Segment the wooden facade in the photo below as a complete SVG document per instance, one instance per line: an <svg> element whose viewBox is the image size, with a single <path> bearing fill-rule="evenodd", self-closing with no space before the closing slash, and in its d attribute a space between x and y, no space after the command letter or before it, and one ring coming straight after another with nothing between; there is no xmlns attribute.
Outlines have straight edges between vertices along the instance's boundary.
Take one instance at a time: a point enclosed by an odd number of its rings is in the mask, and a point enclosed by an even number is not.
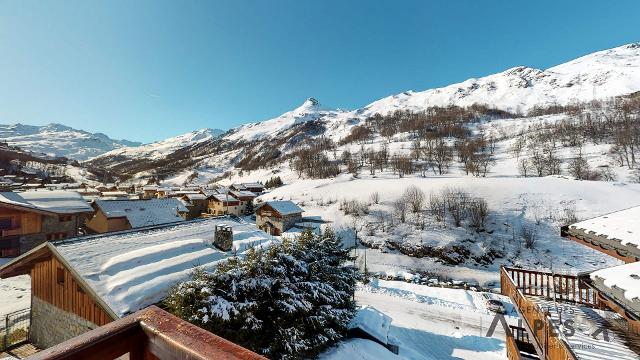
<svg viewBox="0 0 640 360"><path fill-rule="evenodd" d="M93 233L102 233L127 230L131 229L131 226L128 221L126 217L117 217L109 218L99 209L97 209L96 212L91 219L86 222L87 229Z"/></svg>
<svg viewBox="0 0 640 360"><path fill-rule="evenodd" d="M59 240L70 237L77 236L86 219L94 211L76 194L82 205L86 206L86 210L78 209L75 205L70 207L71 209L64 208L65 204L61 205L54 210L29 204L17 203L4 200L0 202L0 257L15 257L47 241ZM14 197L22 198L18 193L6 193Z"/></svg>
<svg viewBox="0 0 640 360"><path fill-rule="evenodd" d="M4 206L0 206L0 257L12 257L20 255L20 238L24 236L35 235L39 234L43 232L43 213L34 211L26 211L14 208ZM43 241L47 235L43 234Z"/></svg>
<svg viewBox="0 0 640 360"><path fill-rule="evenodd" d="M8 208L1 207L0 210L0 219L10 219L10 227L6 228L2 228L3 234L10 235L21 235L37 233L41 232L41 227L42 223L41 218L42 214L33 212L29 212Z"/></svg>
<svg viewBox="0 0 640 360"><path fill-rule="evenodd" d="M209 197L208 202L208 211L210 214L219 216L224 215L233 215L240 216L245 214L245 203L237 199L231 195L227 196L223 194L221 195L213 196Z"/></svg>
<svg viewBox="0 0 640 360"><path fill-rule="evenodd" d="M54 256L49 257L36 262L32 266L30 271L32 295L62 310L74 314L99 326L106 324L115 319L97 303L89 291L74 276L65 265Z"/></svg>

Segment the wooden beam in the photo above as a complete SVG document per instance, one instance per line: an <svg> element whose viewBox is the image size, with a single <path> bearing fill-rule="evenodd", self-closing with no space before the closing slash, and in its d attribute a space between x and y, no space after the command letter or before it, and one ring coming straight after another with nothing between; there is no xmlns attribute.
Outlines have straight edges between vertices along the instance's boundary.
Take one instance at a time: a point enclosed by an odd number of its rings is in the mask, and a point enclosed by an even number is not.
<svg viewBox="0 0 640 360"><path fill-rule="evenodd" d="M36 247L33 249L23 254L1 267L0 268L0 279L21 275L28 274L34 263L38 262L40 260L45 259L51 256L51 252L46 243Z"/></svg>
<svg viewBox="0 0 640 360"><path fill-rule="evenodd" d="M209 359L232 360L246 359L251 360L266 360L266 358L174 316L153 305L147 308L98 328L38 353L29 358L33 360L78 360L82 359L111 360L128 353L130 360L169 359L178 359L201 360Z"/></svg>

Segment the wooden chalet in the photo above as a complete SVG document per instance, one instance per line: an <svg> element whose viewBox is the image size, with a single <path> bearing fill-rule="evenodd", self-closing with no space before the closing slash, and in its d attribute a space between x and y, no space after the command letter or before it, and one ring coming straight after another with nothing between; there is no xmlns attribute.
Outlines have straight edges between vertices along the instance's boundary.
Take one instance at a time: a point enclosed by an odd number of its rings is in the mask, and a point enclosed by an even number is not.
<svg viewBox="0 0 640 360"><path fill-rule="evenodd" d="M91 233L102 233L126 230L145 227L178 222L185 220L189 211L182 201L178 199L149 199L145 200L98 200L94 201L93 206L95 209L95 213L92 218L87 221L86 226Z"/></svg>
<svg viewBox="0 0 640 360"><path fill-rule="evenodd" d="M143 199L149 199L154 198L156 197L156 193L159 187L156 185L146 185L142 187L142 195Z"/></svg>
<svg viewBox="0 0 640 360"><path fill-rule="evenodd" d="M267 233L272 235L279 236L283 233L292 228L302 220L302 214L304 210L291 201L268 201L259 205L256 210L256 226Z"/></svg>
<svg viewBox="0 0 640 360"><path fill-rule="evenodd" d="M621 260L626 264L580 274L571 274L504 267L500 269L502 293L510 297L523 322L523 328L512 327L507 337L507 354L509 359L520 359L535 358L555 360L560 359L640 359L640 264L637 260L637 246L640 241L639 207L636 207L562 227L561 235Z"/></svg>
<svg viewBox="0 0 640 360"><path fill-rule="evenodd" d="M181 199L188 211L186 218L188 220L195 219L201 217L203 213L207 213L208 209L208 201L207 196L201 193L189 193L181 196L180 200Z"/></svg>
<svg viewBox="0 0 640 360"><path fill-rule="evenodd" d="M240 216L245 214L246 204L242 201L236 198L229 192L225 193L219 193L213 194L208 197L208 213L214 215L218 216L227 215L231 215Z"/></svg>
<svg viewBox="0 0 640 360"><path fill-rule="evenodd" d="M80 229L84 227L85 219L91 216L93 209L78 193L63 191L48 191L16 192L0 192L0 257L13 257L25 252L44 242L78 236Z"/></svg>
<svg viewBox="0 0 640 360"><path fill-rule="evenodd" d="M49 348L104 325L112 323L148 306L159 303L164 299L173 284L188 278L191 271L196 264L210 268L233 253L214 247L218 228L224 227L226 236L230 236L232 246L257 246L270 240L268 236L251 224L241 223L230 218L212 218L101 235L87 236L53 243L47 242L14 259L0 268L0 279L29 274L31 278L31 320L28 337L29 341L41 349Z"/></svg>

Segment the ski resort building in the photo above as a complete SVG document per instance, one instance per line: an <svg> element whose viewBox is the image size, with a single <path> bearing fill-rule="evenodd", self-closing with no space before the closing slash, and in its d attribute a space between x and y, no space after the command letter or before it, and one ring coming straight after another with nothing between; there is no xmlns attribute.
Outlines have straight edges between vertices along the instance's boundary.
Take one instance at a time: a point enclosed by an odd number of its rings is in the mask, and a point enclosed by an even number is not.
<svg viewBox="0 0 640 360"><path fill-rule="evenodd" d="M256 226L265 232L272 235L278 236L292 228L298 223L302 221L302 214L304 210L291 201L268 201L259 205L256 210Z"/></svg>
<svg viewBox="0 0 640 360"><path fill-rule="evenodd" d="M222 251L213 245L219 226L229 230L233 247L241 254L252 246L266 245L272 239L253 225L239 222L227 217L198 220L107 234L82 237L56 242L47 242L14 259L0 268L0 279L22 275L31 275L31 322L28 334L29 341L41 349L45 349L102 326L116 321L147 307L161 302L175 283L187 279L195 265L210 270L220 261L230 256L233 252Z"/></svg>
<svg viewBox="0 0 640 360"><path fill-rule="evenodd" d="M523 328L511 326L507 339L507 354L510 359L522 359L535 358L555 360L560 359L623 359L628 360L640 358L640 263L638 259L637 247L640 242L639 206L562 227L561 235L626 262L626 264L579 274L563 274L554 272L501 267L501 292L510 297L523 322Z"/></svg>
<svg viewBox="0 0 640 360"><path fill-rule="evenodd" d="M84 225L85 219L91 216L93 209L78 193L63 191L48 191L16 192L0 192L0 257L13 257L25 252L47 241L58 240L77 236Z"/></svg>
<svg viewBox="0 0 640 360"><path fill-rule="evenodd" d="M127 230L157 225L179 222L185 220L189 211L179 199L149 199L147 200L96 200L93 204L95 209L95 213L91 219L87 221L86 225L88 230L93 233L102 233Z"/></svg>

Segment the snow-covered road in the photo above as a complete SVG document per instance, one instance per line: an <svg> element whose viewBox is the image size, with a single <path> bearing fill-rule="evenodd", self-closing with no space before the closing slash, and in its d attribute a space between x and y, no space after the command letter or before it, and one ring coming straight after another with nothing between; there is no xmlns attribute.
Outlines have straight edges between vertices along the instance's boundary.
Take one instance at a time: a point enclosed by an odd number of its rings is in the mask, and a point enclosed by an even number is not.
<svg viewBox="0 0 640 360"><path fill-rule="evenodd" d="M400 341L400 353L396 356L380 345L358 339L350 339L324 354L321 358L334 360L345 359L435 359L505 359L504 331L501 326L497 327L492 337L485 337L494 316L485 309L481 293L458 289L449 289L392 281L375 281L371 286L361 286L356 293L356 300L359 306L367 305L375 308L393 319L389 335ZM492 298L503 300L509 313L512 308L505 298L491 293ZM515 318L507 316L507 322L512 323L518 322Z"/></svg>

